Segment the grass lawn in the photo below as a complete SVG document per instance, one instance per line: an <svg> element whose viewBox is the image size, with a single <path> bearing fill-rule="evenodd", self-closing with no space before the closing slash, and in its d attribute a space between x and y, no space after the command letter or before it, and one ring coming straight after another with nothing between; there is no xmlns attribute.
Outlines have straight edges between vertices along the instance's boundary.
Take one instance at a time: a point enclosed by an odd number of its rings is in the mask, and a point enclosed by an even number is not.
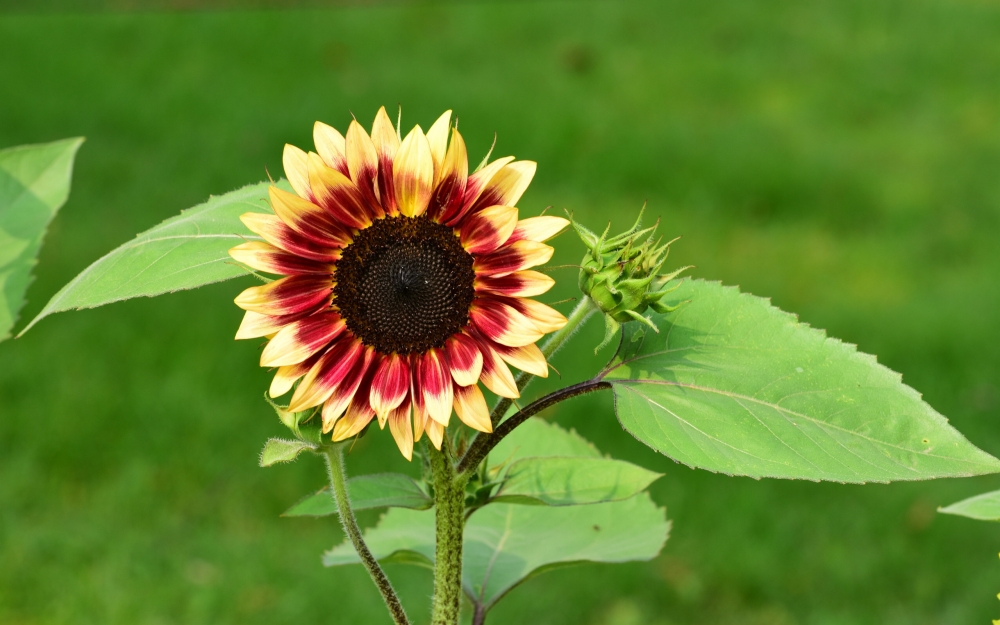
<svg viewBox="0 0 1000 625"><path fill-rule="evenodd" d="M445 108L454 108L475 162L498 136L496 152L539 161L538 176L520 205L526 214L566 206L594 227L626 227L645 200L667 235L683 235L672 251L675 264L697 264L694 275L735 284L880 357L981 448L1000 455L1000 45L1000 5L976 0L898 2L885 0L723 1L713 3L655 2L408 3L285 11L174 13L0 13L0 147L85 134L70 199L49 231L22 324L83 267L136 233L208 197L279 172L284 142L308 147L315 118L345 129L352 111L367 126L380 105L403 107L403 124L429 124ZM323 569L318 554L342 539L335 519L281 519L280 511L325 481L318 458L266 470L255 465L262 442L282 429L262 397L270 376L257 366L258 344L231 340L242 314L231 300L247 283L229 282L195 291L53 316L20 339L0 344L0 622L12 625L390 623L362 568ZM1000 485L1000 476L926 483L854 486L733 478L688 469L653 453L620 431L607 395L561 405L547 417L576 428L605 451L667 474L651 490L675 524L662 556L646 564L577 566L546 574L511 592L489 622L564 625L968 625L1000 616L1000 528L936 514L935 507ZM409 470L386 434L364 438L348 461L351 472ZM417 623L427 621L431 575L422 569L387 567ZM596 323L554 361L566 380L580 379L597 367L590 354L603 329ZM583 249L570 233L558 240L557 264L577 262ZM547 302L572 296L576 276L571 269L555 273L561 284Z"/></svg>

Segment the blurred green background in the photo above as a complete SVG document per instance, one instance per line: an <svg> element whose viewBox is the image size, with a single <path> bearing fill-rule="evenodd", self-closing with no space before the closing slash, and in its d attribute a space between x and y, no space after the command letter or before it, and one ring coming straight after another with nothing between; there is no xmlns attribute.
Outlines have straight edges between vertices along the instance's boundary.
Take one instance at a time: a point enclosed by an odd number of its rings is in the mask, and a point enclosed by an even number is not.
<svg viewBox="0 0 1000 625"><path fill-rule="evenodd" d="M403 124L429 124L443 109L454 108L476 161L498 133L497 152L539 161L538 176L520 205L525 213L568 206L593 227L625 228L646 199L666 234L684 236L673 248L676 264L697 264L693 275L736 283L873 354L899 372L978 446L1000 455L1000 244L1000 4L987 1L855 0L675 2L394 3L283 10L168 12L164 1L156 11L116 13L85 3L0 3L0 147L85 134L70 195L45 244L22 326L56 290L93 260L150 226L207 197L278 173L285 141L308 147L315 118L344 129L352 112L367 125L380 105L403 106ZM281 519L278 513L325 482L318 458L266 470L255 465L262 442L282 429L261 396L270 376L257 366L258 344L231 340L242 314L230 301L247 283L229 282L195 291L54 316L20 339L0 345L0 624L390 623L362 568L323 570L318 554L342 539L335 519ZM667 473L652 489L676 525L663 554L650 563L566 568L531 580L498 605L489 622L604 625L971 624L1000 616L1000 528L936 514L935 507L1000 485L1000 477L907 484L855 486L752 480L693 471L647 450L617 427L608 395L562 405L549 416L593 439L602 450ZM349 459L350 471L409 470L385 435L365 438ZM417 623L427 622L430 573L395 565L387 567ZM554 362L567 380L581 379L597 366L589 353L602 331L597 322ZM565 234L554 264L577 262L583 246ZM573 294L574 271L562 269L553 302Z"/></svg>

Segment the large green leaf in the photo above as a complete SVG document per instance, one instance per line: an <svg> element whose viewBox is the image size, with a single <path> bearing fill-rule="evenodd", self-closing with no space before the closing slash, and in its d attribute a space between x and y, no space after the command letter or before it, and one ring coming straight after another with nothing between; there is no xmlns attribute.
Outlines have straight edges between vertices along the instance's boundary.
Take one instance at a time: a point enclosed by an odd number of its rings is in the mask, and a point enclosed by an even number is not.
<svg viewBox="0 0 1000 625"><path fill-rule="evenodd" d="M938 510L942 513L967 517L973 519L991 521L1000 521L1000 491L993 491L968 498Z"/></svg>
<svg viewBox="0 0 1000 625"><path fill-rule="evenodd" d="M591 443L572 430L567 431L554 424L546 422L539 418L532 418L518 426L513 432L501 440L490 453L488 465L492 468L500 468L508 466L524 458L543 457L572 457L603 458L599 450Z"/></svg>
<svg viewBox="0 0 1000 625"><path fill-rule="evenodd" d="M258 183L218 196L214 196L204 203L187 210L142 233L93 263L55 294L24 331L48 315L65 310L91 308L122 300L144 296L150 297L180 290L190 289L244 275L248 272L229 258L228 250L244 240L261 240L243 225L238 216L247 212L271 212L267 202L267 189L270 183ZM283 181L278 185L288 189L287 183Z"/></svg>
<svg viewBox="0 0 1000 625"><path fill-rule="evenodd" d="M558 566L583 561L612 563L653 559L663 547L670 528L663 509L657 508L646 493L622 501L575 507L548 507L492 503L473 512L466 525L463 552L463 589L470 599L488 609L509 590L531 576ZM384 516L378 526L365 533L366 543L377 559L390 561L434 563L434 512L393 509ZM359 559L351 544L344 543L324 554L323 561L326 566L358 563Z"/></svg>
<svg viewBox="0 0 1000 625"><path fill-rule="evenodd" d="M894 372L877 363L875 358L802 323L765 300L713 282L685 281L673 295L674 303L691 300L676 312L652 318L661 331L633 342L626 337L621 355L606 379L613 383L618 418L625 429L647 445L683 464L729 474L860 483L966 476L1000 472L1000 461L973 446Z"/></svg>
<svg viewBox="0 0 1000 625"><path fill-rule="evenodd" d="M0 341L8 338L24 301L24 297L31 280L31 270L35 264L48 225L68 197L75 154L82 143L83 138L73 138L45 144L27 145L0 150Z"/></svg>
<svg viewBox="0 0 1000 625"><path fill-rule="evenodd" d="M559 506L589 504L627 499L644 490L662 475L624 461L605 458L581 458L552 457L548 458L524 458L512 464L506 472L501 485L493 496L493 501L515 503Z"/></svg>
<svg viewBox="0 0 1000 625"><path fill-rule="evenodd" d="M360 510L387 507L398 507L422 510L430 508L433 504L433 499L410 477L402 474L390 473L383 473L353 477L348 480L348 490L353 510ZM281 516L325 516L337 514L338 510L329 490L327 486L316 493L301 499Z"/></svg>

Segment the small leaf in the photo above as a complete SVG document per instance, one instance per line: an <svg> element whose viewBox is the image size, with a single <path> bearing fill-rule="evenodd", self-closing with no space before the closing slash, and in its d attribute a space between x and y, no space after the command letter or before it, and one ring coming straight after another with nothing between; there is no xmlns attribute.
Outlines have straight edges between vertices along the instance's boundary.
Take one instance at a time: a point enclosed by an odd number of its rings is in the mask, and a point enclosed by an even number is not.
<svg viewBox="0 0 1000 625"><path fill-rule="evenodd" d="M10 332L16 321L31 279L31 270L35 265L48 225L68 198L75 155L82 142L83 138L73 138L45 144L27 145L0 150L0 341L10 337Z"/></svg>
<svg viewBox="0 0 1000 625"><path fill-rule="evenodd" d="M978 495L958 502L938 510L941 513L967 517L978 520L993 521L1000 521L1000 490Z"/></svg>
<svg viewBox="0 0 1000 625"><path fill-rule="evenodd" d="M601 458L578 458L550 457L546 458L526 458L513 463L507 471L502 484L492 499L497 502L537 504L560 506L587 504L622 500L632 497L646 488L662 475L624 461Z"/></svg>
<svg viewBox="0 0 1000 625"><path fill-rule="evenodd" d="M348 480L348 488L353 510L360 510L387 507L398 507L422 510L432 507L433 501L411 477L405 475L390 473L356 476ZM338 514L336 504L327 486L317 492L299 501L282 515L287 517L302 516L312 516L317 517Z"/></svg>
<svg viewBox="0 0 1000 625"><path fill-rule="evenodd" d="M248 212L271 212L266 200L269 183L259 183L217 196L155 226L97 260L55 294L42 310L21 333L26 331L43 318L54 313L74 309L92 308L114 302L142 296L150 297L180 290L191 289L244 275L249 272L230 258L228 250L244 241L261 239L243 225L238 216ZM288 188L287 182L281 181L278 186Z"/></svg>
<svg viewBox="0 0 1000 625"><path fill-rule="evenodd" d="M470 599L488 609L513 587L532 576L559 566L584 561L611 563L653 559L665 544L670 525L663 509L656 507L646 493L626 500L571 508L493 504L481 508L471 515L466 525L463 552L463 589ZM434 557L434 513L395 509L388 512L376 527L365 533L367 546L378 560L432 565ZM352 545L347 541L324 554L323 561L327 567L360 562Z"/></svg>
<svg viewBox="0 0 1000 625"><path fill-rule="evenodd" d="M654 317L661 332L647 335L638 345L623 344L625 352L605 379L613 384L619 421L626 430L652 448L686 465L729 474L860 483L967 476L1000 472L1000 461L973 446L895 373L876 362L875 358L804 324L764 300L715 283L689 279L670 296L678 301L692 300L676 312Z"/></svg>
<svg viewBox="0 0 1000 625"><path fill-rule="evenodd" d="M279 463L286 463L294 461L301 452L308 450L316 449L315 446L302 441L276 438L272 438L267 441L261 454L259 463L261 467L267 467Z"/></svg>

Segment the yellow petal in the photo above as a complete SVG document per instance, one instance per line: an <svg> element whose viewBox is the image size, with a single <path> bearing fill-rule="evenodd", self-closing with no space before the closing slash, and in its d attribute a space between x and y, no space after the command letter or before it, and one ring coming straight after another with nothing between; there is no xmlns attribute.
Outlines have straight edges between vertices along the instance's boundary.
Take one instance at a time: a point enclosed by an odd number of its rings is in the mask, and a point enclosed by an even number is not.
<svg viewBox="0 0 1000 625"><path fill-rule="evenodd" d="M563 231L570 224L569 220L560 217L552 216L538 216L520 220L511 237L512 241L521 240L529 240L539 242L545 241L553 237Z"/></svg>
<svg viewBox="0 0 1000 625"><path fill-rule="evenodd" d="M434 167L429 145L420 127L416 126L403 140L394 160L393 167L394 186L399 210L404 216L413 217L423 214L430 199L433 187L433 175Z"/></svg>
<svg viewBox="0 0 1000 625"><path fill-rule="evenodd" d="M336 129L321 122L317 121L314 125L313 133L316 150L328 166L337 170L346 175L349 171L346 158L346 147L345 138Z"/></svg>
<svg viewBox="0 0 1000 625"><path fill-rule="evenodd" d="M566 317L553 308L535 300L524 298L519 298L519 305L524 315L542 332L547 334L559 330L568 323Z"/></svg>
<svg viewBox="0 0 1000 625"><path fill-rule="evenodd" d="M413 429L411 425L411 411L409 405L405 405L393 410L388 419L390 431L401 453L408 461L412 460L412 455L414 440L414 436Z"/></svg>
<svg viewBox="0 0 1000 625"><path fill-rule="evenodd" d="M466 387L459 387L454 394L454 409L459 418L467 425L479 431L486 432L493 432L489 410L484 396L477 384Z"/></svg>
<svg viewBox="0 0 1000 625"><path fill-rule="evenodd" d="M504 361L521 370L539 377L546 378L548 375L548 366L545 357L535 343L514 348L504 349L498 350L499 355Z"/></svg>
<svg viewBox="0 0 1000 625"><path fill-rule="evenodd" d="M258 338L273 334L279 330L287 322L282 322L279 317L268 315L253 311L247 311L244 316L240 326L235 337L237 340L244 339Z"/></svg>
<svg viewBox="0 0 1000 625"><path fill-rule="evenodd" d="M428 419L426 426L426 432L429 439L437 450L441 450L445 426L432 419Z"/></svg>
<svg viewBox="0 0 1000 625"><path fill-rule="evenodd" d="M307 159L307 154L302 150L290 144L285 144L283 154L283 166L286 177L293 188L298 195L303 198L307 198L311 197L309 182Z"/></svg>
<svg viewBox="0 0 1000 625"><path fill-rule="evenodd" d="M448 110L439 117L430 128L427 133L427 138L434 165L434 186L441 178L448 145L448 134L452 111Z"/></svg>

